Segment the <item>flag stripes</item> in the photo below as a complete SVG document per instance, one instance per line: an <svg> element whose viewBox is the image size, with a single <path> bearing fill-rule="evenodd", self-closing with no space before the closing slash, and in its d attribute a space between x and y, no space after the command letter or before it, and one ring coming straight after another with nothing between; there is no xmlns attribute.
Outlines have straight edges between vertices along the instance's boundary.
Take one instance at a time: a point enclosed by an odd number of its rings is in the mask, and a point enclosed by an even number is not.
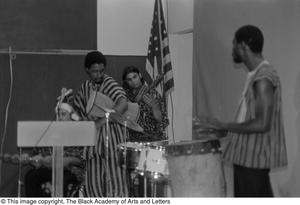
<svg viewBox="0 0 300 205"><path fill-rule="evenodd" d="M153 18L148 48L146 66L146 70L149 75L148 79L154 80L158 74L164 73L164 79L159 90L160 93L166 96L174 89L174 81L170 55L169 42L166 28L164 18L162 5L160 0L155 0ZM152 82L146 82L150 84Z"/></svg>

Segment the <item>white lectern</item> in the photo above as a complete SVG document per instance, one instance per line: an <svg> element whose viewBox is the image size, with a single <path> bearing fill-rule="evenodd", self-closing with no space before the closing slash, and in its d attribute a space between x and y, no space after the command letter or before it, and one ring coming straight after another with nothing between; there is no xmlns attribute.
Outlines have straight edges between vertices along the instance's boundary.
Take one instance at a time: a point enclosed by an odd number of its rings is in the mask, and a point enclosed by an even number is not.
<svg viewBox="0 0 300 205"><path fill-rule="evenodd" d="M63 146L95 146L96 142L96 129L94 121L19 121L17 129L17 147L53 147L52 173L52 197L63 197Z"/></svg>

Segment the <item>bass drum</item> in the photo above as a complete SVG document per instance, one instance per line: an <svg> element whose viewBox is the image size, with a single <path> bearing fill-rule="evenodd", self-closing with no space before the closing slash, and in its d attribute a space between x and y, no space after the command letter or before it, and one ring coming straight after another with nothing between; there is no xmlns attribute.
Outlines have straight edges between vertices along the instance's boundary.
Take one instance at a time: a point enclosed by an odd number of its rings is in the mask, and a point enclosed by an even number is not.
<svg viewBox="0 0 300 205"><path fill-rule="evenodd" d="M166 149L170 176L172 195L175 197L224 197L225 195L224 176L221 158L220 144L218 140L196 140L194 141L186 141L168 145Z"/></svg>

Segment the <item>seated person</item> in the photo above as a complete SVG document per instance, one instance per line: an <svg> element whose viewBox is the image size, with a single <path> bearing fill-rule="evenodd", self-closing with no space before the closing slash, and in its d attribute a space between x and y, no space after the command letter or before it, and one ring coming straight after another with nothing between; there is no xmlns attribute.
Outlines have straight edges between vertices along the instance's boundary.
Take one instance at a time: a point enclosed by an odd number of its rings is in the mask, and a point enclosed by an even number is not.
<svg viewBox="0 0 300 205"><path fill-rule="evenodd" d="M144 132L137 132L133 130L129 130L129 141L141 143L166 143L167 141L166 128L169 123L165 101L159 93L155 89L152 85L147 86L141 73L139 69L133 66L129 66L124 68L122 77L123 81L123 86L130 101L139 105L139 114L137 118L137 123L143 128ZM166 183L165 178L161 177L157 179L155 179L147 173L145 175L147 178L147 194L144 193L144 176L139 175L135 175L134 170L129 169L129 173L131 180L130 192L131 196L138 197L142 197L146 195L148 197L152 197L154 196L161 197L165 196L165 185ZM152 186L153 182L157 184L156 191L152 190Z"/></svg>
<svg viewBox="0 0 300 205"><path fill-rule="evenodd" d="M149 142L167 140L166 132L166 128L169 124L166 105L165 101L157 91L153 88L147 86L141 73L138 68L133 66L129 66L124 68L122 77L123 79L123 86L128 98L131 102L139 104L139 113L137 123L143 128L144 132L137 132L129 129L129 141L140 142Z"/></svg>
<svg viewBox="0 0 300 205"><path fill-rule="evenodd" d="M21 160L29 159L35 163L31 163L35 168L31 170L26 174L25 179L25 195L28 197L51 197L52 185L52 147L45 147L41 148L33 148L30 153L25 153L21 155ZM83 147L64 147L64 180L63 197L69 197L78 196L78 192L84 178L83 174L84 174ZM59 121L64 121L79 120L78 115L74 111L71 105L67 101L62 103L58 103L55 110L57 114Z"/></svg>

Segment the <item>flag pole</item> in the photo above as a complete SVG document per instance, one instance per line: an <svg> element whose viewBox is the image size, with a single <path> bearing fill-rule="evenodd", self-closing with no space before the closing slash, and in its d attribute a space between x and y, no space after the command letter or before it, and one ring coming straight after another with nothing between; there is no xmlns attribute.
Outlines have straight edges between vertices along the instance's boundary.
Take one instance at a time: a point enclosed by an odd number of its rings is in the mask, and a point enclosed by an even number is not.
<svg viewBox="0 0 300 205"><path fill-rule="evenodd" d="M158 17L159 21L158 24L160 43L161 53L160 51L161 59L161 66L163 74L165 74L165 70L164 67L165 63L164 62L163 47L164 42L161 33L161 15L163 15L161 12L162 3L161 0L158 0ZM171 112L172 116L171 117L172 135L173 143L175 143L174 133L173 120L173 107L172 94L170 91L169 95L166 95L165 86L165 77L163 78L162 89L162 93L165 100L166 108L167 115L169 115L168 104L169 101L168 98L170 94L171 104ZM166 38L168 41L168 36L167 27L165 24L165 32L167 32L167 38ZM169 136L168 130L166 127L166 135ZM164 20L164 15L163 17Z"/></svg>
<svg viewBox="0 0 300 205"><path fill-rule="evenodd" d="M162 7L161 2L161 0L157 0L158 2L158 22L159 20L158 25L158 31L160 35L159 36L160 47L161 53L160 51L161 59L161 63L160 61L161 65L162 73L165 74L164 71L164 65L163 60L164 62L163 52L162 39L163 41L161 33L161 5ZM162 81L162 93L163 95L166 99L166 104L167 102L167 96L165 96L165 76ZM163 17L164 19L164 16Z"/></svg>

